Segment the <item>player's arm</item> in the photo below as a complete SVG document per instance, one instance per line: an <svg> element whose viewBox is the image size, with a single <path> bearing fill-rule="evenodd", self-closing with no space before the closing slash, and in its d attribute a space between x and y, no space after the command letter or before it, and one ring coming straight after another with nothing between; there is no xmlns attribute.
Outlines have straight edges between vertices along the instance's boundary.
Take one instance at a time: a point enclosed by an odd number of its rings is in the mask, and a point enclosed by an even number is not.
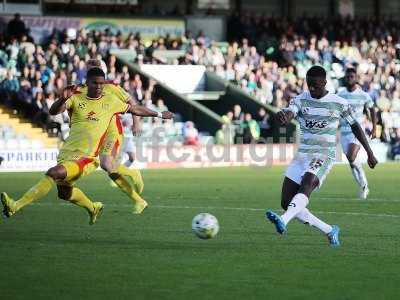
<svg viewBox="0 0 400 300"><path fill-rule="evenodd" d="M377 118L377 114L374 106L373 106L369 108L370 120L371 118L372 126L371 139L377 138L376 137L376 132Z"/></svg>
<svg viewBox="0 0 400 300"><path fill-rule="evenodd" d="M361 127L356 121L352 115L350 109L346 109L342 114L342 116L347 122L351 127L352 131L354 135L358 140L366 151L368 158L368 164L370 168L374 168L378 162L373 153L373 152Z"/></svg>
<svg viewBox="0 0 400 300"><path fill-rule="evenodd" d="M49 114L52 115L56 115L62 113L67 109L66 104L67 100L71 97L75 90L76 90L77 86L73 85L69 85L71 86L68 86L63 89L61 97L58 98L52 105L49 110Z"/></svg>
<svg viewBox="0 0 400 300"><path fill-rule="evenodd" d="M165 111L161 113L159 112L157 112L147 108L147 107L140 105L133 105L128 108L128 111L136 116L151 117L157 117L165 119L172 119L173 117L173 113L168 111Z"/></svg>
<svg viewBox="0 0 400 300"><path fill-rule="evenodd" d="M132 115L133 119L133 124L131 129L134 136L139 136L141 131L141 120L140 116L134 115ZM128 102L130 105L131 106L137 105L137 101L130 96L129 97Z"/></svg>
<svg viewBox="0 0 400 300"><path fill-rule="evenodd" d="M360 125L356 122L354 122L351 126L352 131L355 136L359 141L360 142L367 153L368 157L368 164L370 168L374 168L378 162L373 153L371 148L370 147L366 137Z"/></svg>
<svg viewBox="0 0 400 300"><path fill-rule="evenodd" d="M49 110L49 114L52 115L56 115L62 113L66 110L66 102L68 99L63 98L65 97L60 97L53 103Z"/></svg>
<svg viewBox="0 0 400 300"><path fill-rule="evenodd" d="M372 123L371 139L377 138L376 137L376 131L377 119L377 115L374 102L373 101L369 94L366 93L366 100L364 105L367 113L367 116Z"/></svg>

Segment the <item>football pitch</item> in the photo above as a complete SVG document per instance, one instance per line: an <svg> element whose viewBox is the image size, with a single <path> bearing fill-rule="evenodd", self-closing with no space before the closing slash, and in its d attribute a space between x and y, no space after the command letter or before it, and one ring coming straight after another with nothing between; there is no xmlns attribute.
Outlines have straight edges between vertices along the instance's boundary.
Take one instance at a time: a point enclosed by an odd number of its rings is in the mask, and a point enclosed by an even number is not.
<svg viewBox="0 0 400 300"><path fill-rule="evenodd" d="M359 201L357 187L347 166L337 164L329 175L322 189L311 197L309 209L327 222L341 226L341 248L330 248L326 238L314 229L294 221L289 226L287 236L278 236L273 227L264 217L266 208L279 209L281 184L284 167L262 168L241 168L150 170L143 171L145 183L144 197L151 206L141 215L132 215L130 200L117 189L111 187L105 173L97 172L77 184L91 199L104 202L106 208L95 226L88 226L86 211L57 199L55 189L44 199L28 207L13 218L0 220L0 299L256 299L398 299L400 292L400 195L400 164L390 163L376 166L376 170L366 170L370 185L370 200ZM19 196L40 178L41 173L0 173L0 191L6 191L13 197ZM216 215L220 224L220 231L216 239L200 240L191 233L191 219L200 212L208 212Z"/></svg>

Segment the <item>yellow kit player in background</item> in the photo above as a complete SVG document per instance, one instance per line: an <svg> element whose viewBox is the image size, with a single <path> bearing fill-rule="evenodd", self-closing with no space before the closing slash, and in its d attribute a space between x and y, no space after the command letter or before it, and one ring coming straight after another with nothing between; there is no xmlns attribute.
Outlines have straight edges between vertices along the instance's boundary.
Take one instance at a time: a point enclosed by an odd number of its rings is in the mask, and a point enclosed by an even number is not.
<svg viewBox="0 0 400 300"><path fill-rule="evenodd" d="M78 179L87 174L87 170L97 167L99 163L97 158L108 127L115 114L126 112L142 116L160 117L159 113L138 105L132 106L117 100L113 94L103 95L103 86L105 82L104 72L99 68L91 68L87 74L87 94L77 92L67 99L61 98L52 105L49 113L56 114L68 110L71 117L71 126L70 135L61 149L58 158L58 164L47 171L44 177L17 201L12 200L5 192L1 193L1 200L3 207L3 213L6 217L10 217L27 205L45 196L56 183L59 197L86 209L90 217L89 224L94 224L103 208L102 202L92 202L81 190L73 185ZM110 178L116 182L119 186L123 184L122 176L116 173L109 173ZM161 117L166 118L172 118L172 112L162 112Z"/></svg>

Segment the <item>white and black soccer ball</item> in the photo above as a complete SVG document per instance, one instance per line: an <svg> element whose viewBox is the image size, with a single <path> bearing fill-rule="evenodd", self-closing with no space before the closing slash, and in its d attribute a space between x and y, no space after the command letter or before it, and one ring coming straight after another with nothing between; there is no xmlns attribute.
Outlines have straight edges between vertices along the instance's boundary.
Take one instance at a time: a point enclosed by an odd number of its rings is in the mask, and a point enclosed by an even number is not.
<svg viewBox="0 0 400 300"><path fill-rule="evenodd" d="M200 213L193 218L192 223L192 231L194 232L196 236L202 239L209 239L215 237L219 231L219 225L218 221L216 217L208 213Z"/></svg>

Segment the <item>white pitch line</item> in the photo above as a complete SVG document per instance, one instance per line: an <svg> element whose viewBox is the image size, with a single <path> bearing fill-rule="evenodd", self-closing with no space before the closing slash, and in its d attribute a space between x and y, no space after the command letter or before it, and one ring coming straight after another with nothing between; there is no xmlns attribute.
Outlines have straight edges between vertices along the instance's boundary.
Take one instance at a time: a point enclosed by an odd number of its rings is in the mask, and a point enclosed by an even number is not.
<svg viewBox="0 0 400 300"><path fill-rule="evenodd" d="M256 211L265 212L267 208L260 208L238 207L233 207L201 206L176 206L170 205L172 206L166 205L150 205L149 208L166 209L187 209L210 210L222 210L245 211ZM394 218L400 218L400 215L388 214L377 214L357 212L343 212L337 211L339 212L331 211L313 211L313 213L318 214L334 214L339 215L360 216L371 217ZM132 208L132 205L124 204L105 204L105 208L109 207L113 207ZM36 203L32 206L50 206L59 205L68 206L71 204L65 203L58 204L44 203ZM282 212L281 208L275 210Z"/></svg>
<svg viewBox="0 0 400 300"><path fill-rule="evenodd" d="M315 199L317 200L328 201L336 201L341 202L352 201L362 203L374 202L389 203L394 202L392 203L400 202L400 199L385 199L373 198L369 198L365 200L358 198L332 197L319 197Z"/></svg>
<svg viewBox="0 0 400 300"><path fill-rule="evenodd" d="M228 207L201 207L181 206L171 206L155 205L150 207L172 209L209 209L213 210L214 209L229 210L250 211L261 211L265 212L267 208L250 208ZM344 212L322 211L313 211L314 213L319 214L338 214L345 215L360 216L381 217L396 218L400 218L400 215L386 214L374 214L366 213L348 212ZM276 211L283 211L280 209Z"/></svg>

